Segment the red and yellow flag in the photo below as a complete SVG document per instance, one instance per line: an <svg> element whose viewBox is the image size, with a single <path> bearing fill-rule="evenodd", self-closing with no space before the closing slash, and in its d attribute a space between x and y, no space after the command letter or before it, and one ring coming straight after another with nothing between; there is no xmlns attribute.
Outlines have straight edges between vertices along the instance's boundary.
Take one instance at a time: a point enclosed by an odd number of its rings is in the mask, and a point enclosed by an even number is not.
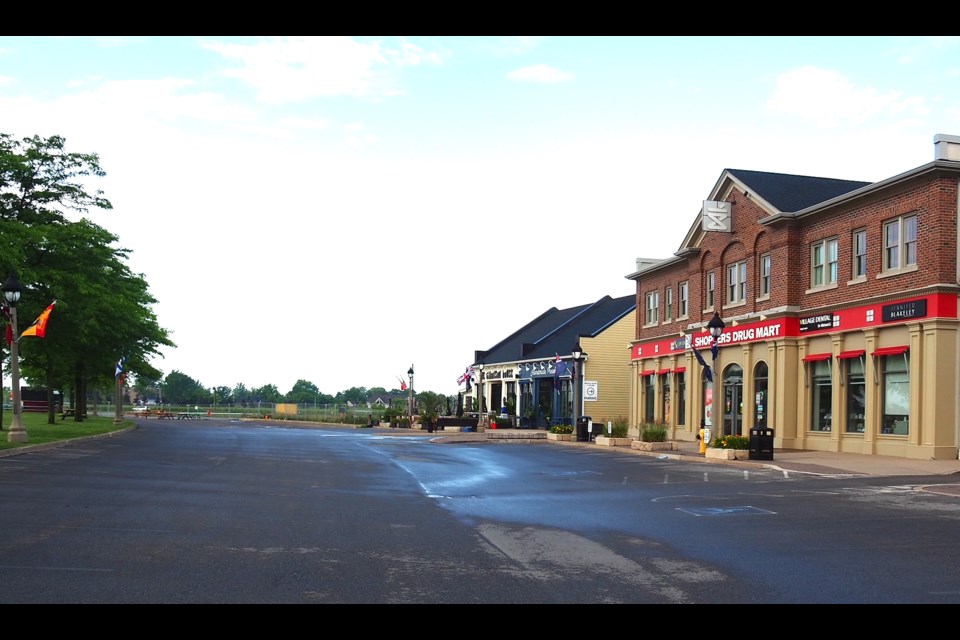
<svg viewBox="0 0 960 640"><path fill-rule="evenodd" d="M22 333L20 337L35 336L41 338L45 337L49 317L56 303L55 299L26 330Z"/></svg>

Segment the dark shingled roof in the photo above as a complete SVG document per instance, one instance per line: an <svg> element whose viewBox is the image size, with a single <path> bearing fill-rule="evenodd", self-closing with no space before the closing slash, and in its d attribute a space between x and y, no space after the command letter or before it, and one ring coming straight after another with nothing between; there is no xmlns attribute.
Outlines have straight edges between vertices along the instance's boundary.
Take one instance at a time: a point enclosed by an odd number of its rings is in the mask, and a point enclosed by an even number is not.
<svg viewBox="0 0 960 640"><path fill-rule="evenodd" d="M775 207L782 213L794 213L866 186L873 183L867 182L835 179L734 169L726 169L727 172L746 185L754 192Z"/></svg>
<svg viewBox="0 0 960 640"><path fill-rule="evenodd" d="M594 337L634 309L636 302L635 294L616 298L606 296L591 304L560 310L553 307L485 352L477 352L475 361L487 364L510 363L525 360L569 355L573 346L578 342L580 336Z"/></svg>

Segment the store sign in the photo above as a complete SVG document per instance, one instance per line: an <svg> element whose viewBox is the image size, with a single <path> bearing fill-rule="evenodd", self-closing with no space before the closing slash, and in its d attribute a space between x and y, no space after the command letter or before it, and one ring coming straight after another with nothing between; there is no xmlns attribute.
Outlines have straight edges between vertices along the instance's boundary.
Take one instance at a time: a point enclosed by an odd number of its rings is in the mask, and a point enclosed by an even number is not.
<svg viewBox="0 0 960 640"><path fill-rule="evenodd" d="M596 401L598 398L598 381L584 381L583 386L583 401Z"/></svg>
<svg viewBox="0 0 960 640"><path fill-rule="evenodd" d="M927 315L927 299L909 301L886 305L882 306L882 322L900 321L913 318L924 317Z"/></svg>
<svg viewBox="0 0 960 640"><path fill-rule="evenodd" d="M709 231L732 232L731 219L731 203L722 201L704 201L702 213L702 230Z"/></svg>
<svg viewBox="0 0 960 640"><path fill-rule="evenodd" d="M808 331L830 328L834 326L834 313L827 313L808 317L800 318L799 323L799 331L802 333Z"/></svg>

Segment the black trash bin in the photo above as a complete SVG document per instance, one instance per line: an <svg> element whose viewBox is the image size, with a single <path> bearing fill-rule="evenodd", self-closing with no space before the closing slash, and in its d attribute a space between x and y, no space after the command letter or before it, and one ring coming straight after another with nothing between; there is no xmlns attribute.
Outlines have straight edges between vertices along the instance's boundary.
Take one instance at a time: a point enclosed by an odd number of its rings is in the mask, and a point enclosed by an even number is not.
<svg viewBox="0 0 960 640"><path fill-rule="evenodd" d="M754 428L750 430L749 455L749 460L773 460L774 438L774 430L771 428Z"/></svg>
<svg viewBox="0 0 960 640"><path fill-rule="evenodd" d="M591 416L580 416L577 423L576 434L576 442L590 442L590 437L589 428L591 421Z"/></svg>

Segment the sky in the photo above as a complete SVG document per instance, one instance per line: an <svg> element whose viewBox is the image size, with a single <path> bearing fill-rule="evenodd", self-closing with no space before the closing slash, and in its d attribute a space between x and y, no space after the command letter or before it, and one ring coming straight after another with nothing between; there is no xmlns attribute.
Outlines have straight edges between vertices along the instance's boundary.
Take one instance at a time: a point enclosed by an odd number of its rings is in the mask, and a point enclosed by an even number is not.
<svg viewBox="0 0 960 640"><path fill-rule="evenodd" d="M795 37L615 36L151 36L71 37L0 36L0 132L17 137L62 135L68 152L96 153L107 176L90 180L90 189L101 189L114 208L85 215L119 237L118 246L130 250L128 266L148 283L158 322L175 344L152 362L164 375L178 370L206 388L275 385L282 394L304 379L330 395L355 387L397 389L413 365L415 390L456 395L457 379L475 357L552 307L563 309L635 293L636 259L669 259L678 249L725 168L876 182L933 161L935 134L960 135L960 37L842 36Z"/></svg>

